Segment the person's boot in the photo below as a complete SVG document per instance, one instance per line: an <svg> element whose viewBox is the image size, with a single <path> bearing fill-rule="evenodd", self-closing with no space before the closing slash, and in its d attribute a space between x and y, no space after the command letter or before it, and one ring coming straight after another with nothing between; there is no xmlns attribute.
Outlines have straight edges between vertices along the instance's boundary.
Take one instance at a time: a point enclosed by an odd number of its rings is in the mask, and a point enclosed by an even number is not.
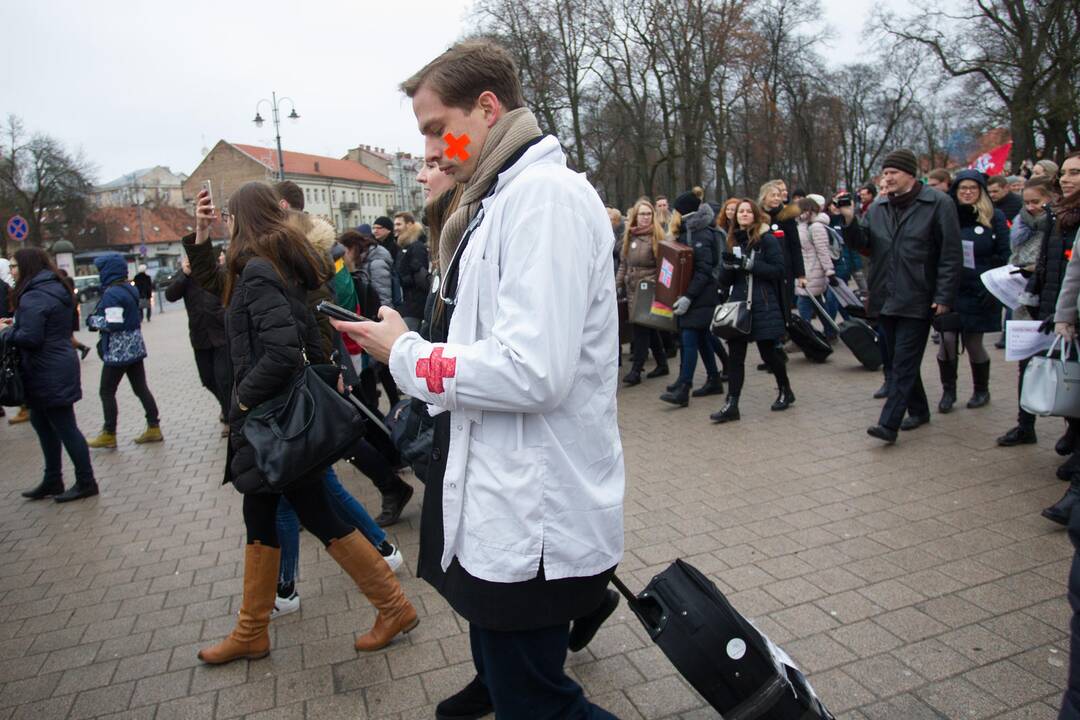
<svg viewBox="0 0 1080 720"><path fill-rule="evenodd" d="M1072 454L1075 450L1077 446L1077 435L1073 428L1073 424L1067 423L1067 428L1064 434L1058 440L1055 445L1055 452L1061 456L1067 456Z"/></svg>
<svg viewBox="0 0 1080 720"><path fill-rule="evenodd" d="M688 383L677 383L675 389L661 395L659 400L682 407L687 407L689 403L690 391L691 385Z"/></svg>
<svg viewBox="0 0 1080 720"><path fill-rule="evenodd" d="M1017 425L998 438L996 442L998 446L1005 447L1009 447L1026 444L1033 444L1037 443L1037 439L1034 427L1021 425Z"/></svg>
<svg viewBox="0 0 1080 720"><path fill-rule="evenodd" d="M990 360L980 363L971 363L971 367L973 379L974 391L972 396L967 403L967 409L974 409L982 407L988 404L990 400L989 384L990 368Z"/></svg>
<svg viewBox="0 0 1080 720"><path fill-rule="evenodd" d="M395 487L388 491L382 492L382 503L380 515L374 519L378 527L388 527L397 523L404 509L414 494L414 490L412 486L402 480L395 475Z"/></svg>
<svg viewBox="0 0 1080 720"><path fill-rule="evenodd" d="M90 440L88 440L88 447L93 448L108 448L115 449L117 446L116 436L114 432L102 431L97 437Z"/></svg>
<svg viewBox="0 0 1080 720"><path fill-rule="evenodd" d="M796 399L791 389L789 384L786 383L778 389L778 395L776 400L771 406L771 411L784 411L794 403Z"/></svg>
<svg viewBox="0 0 1080 720"><path fill-rule="evenodd" d="M678 380L674 381L676 382L670 384L666 386L665 391L669 393L673 392L677 390L680 384Z"/></svg>
<svg viewBox="0 0 1080 720"><path fill-rule="evenodd" d="M740 398L736 395L728 395L725 404L721 410L710 415L710 421L720 424L740 420L740 414L738 404Z"/></svg>
<svg viewBox="0 0 1080 720"><path fill-rule="evenodd" d="M415 609L405 596L400 585L393 572L374 546L359 531L355 530L342 538L332 540L326 551L346 572L378 612L375 625L355 641L355 650L369 652L385 647L399 634L408 633L420 623Z"/></svg>
<svg viewBox="0 0 1080 720"><path fill-rule="evenodd" d="M957 360L941 360L939 357L938 362L943 391L941 399L938 405L938 409L943 415L951 412L956 401L957 365Z"/></svg>
<svg viewBox="0 0 1080 720"><path fill-rule="evenodd" d="M240 658L257 659L264 657L270 652L270 639L268 628L274 606L281 553L280 549L266 546L256 542L245 546L243 589L242 602L236 625L230 634L218 644L204 648L198 652L198 658L205 663L214 665L226 663Z"/></svg>
<svg viewBox="0 0 1080 720"><path fill-rule="evenodd" d="M38 500L64 493L64 485L62 479L56 478L54 479L45 479L37 486L31 489L22 492L20 496L32 500Z"/></svg>
<svg viewBox="0 0 1080 720"><path fill-rule="evenodd" d="M162 442L164 438L159 426L153 425L155 426L148 426L142 434L134 439L135 444L144 444Z"/></svg>
<svg viewBox="0 0 1080 720"><path fill-rule="evenodd" d="M929 423L931 419L928 412L925 416L915 416L909 415L902 420L900 427L900 431L910 431Z"/></svg>
<svg viewBox="0 0 1080 720"><path fill-rule="evenodd" d="M602 602L593 612L574 620L570 630L568 649L573 652L578 652L585 648L593 638L598 630L617 607L620 595L608 587Z"/></svg>
<svg viewBox="0 0 1080 720"><path fill-rule="evenodd" d="M645 377L648 379L652 379L669 375L670 371L668 365L665 361L664 363L658 363L656 368L646 373Z"/></svg>
<svg viewBox="0 0 1080 720"><path fill-rule="evenodd" d="M87 482L78 482L73 486L53 498L56 503L64 503L95 496L99 494L99 489L96 482L92 479Z"/></svg>
<svg viewBox="0 0 1080 720"><path fill-rule="evenodd" d="M8 425L14 425L24 423L29 421L29 413L27 408L24 406L19 408L19 412L8 420Z"/></svg>
<svg viewBox="0 0 1080 720"><path fill-rule="evenodd" d="M1056 473L1057 478L1063 481L1067 482L1071 481L1074 474L1080 473L1080 453L1074 452L1064 463L1057 468Z"/></svg>
<svg viewBox="0 0 1080 720"><path fill-rule="evenodd" d="M494 712L494 707L488 690L478 675L463 689L454 695L440 702L436 707L436 720L478 720Z"/></svg>
<svg viewBox="0 0 1080 720"><path fill-rule="evenodd" d="M635 365L624 377L622 381L626 386L634 386L640 384L642 380L641 377L641 369Z"/></svg>
<svg viewBox="0 0 1080 720"><path fill-rule="evenodd" d="M1068 525L1073 511L1077 504L1080 503L1080 492L1075 484L1071 484L1063 496L1055 503L1051 506L1041 511L1041 515L1045 518L1061 525Z"/></svg>
<svg viewBox="0 0 1080 720"><path fill-rule="evenodd" d="M889 378L887 373L885 373L882 384L877 391L873 394L873 399L884 399L888 397L889 391Z"/></svg>
<svg viewBox="0 0 1080 720"><path fill-rule="evenodd" d="M896 430L881 425L869 426L866 432L870 436L883 441L887 444L891 444L895 443L898 434Z"/></svg>
<svg viewBox="0 0 1080 720"><path fill-rule="evenodd" d="M719 375L709 375L702 386L691 393L691 397L703 397L713 395L722 395L724 392L724 387Z"/></svg>

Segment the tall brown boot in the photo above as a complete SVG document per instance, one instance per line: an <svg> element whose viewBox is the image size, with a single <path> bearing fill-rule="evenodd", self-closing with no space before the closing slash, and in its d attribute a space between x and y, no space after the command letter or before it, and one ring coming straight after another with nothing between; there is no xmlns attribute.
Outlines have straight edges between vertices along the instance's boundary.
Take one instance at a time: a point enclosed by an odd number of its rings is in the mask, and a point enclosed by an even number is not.
<svg viewBox="0 0 1080 720"><path fill-rule="evenodd" d="M389 644L396 635L409 632L419 624L415 609L405 597L400 585L386 562L360 532L355 530L349 535L331 542L327 550L332 558L343 568L378 611L376 622L371 630L357 639L354 645L358 651L372 651L380 649Z"/></svg>
<svg viewBox="0 0 1080 720"><path fill-rule="evenodd" d="M257 659L264 657L271 651L268 627L274 604L281 552L279 548L268 547L256 542L245 547L243 598L236 627L224 640L217 644L199 651L198 658L207 664L223 664L240 658Z"/></svg>

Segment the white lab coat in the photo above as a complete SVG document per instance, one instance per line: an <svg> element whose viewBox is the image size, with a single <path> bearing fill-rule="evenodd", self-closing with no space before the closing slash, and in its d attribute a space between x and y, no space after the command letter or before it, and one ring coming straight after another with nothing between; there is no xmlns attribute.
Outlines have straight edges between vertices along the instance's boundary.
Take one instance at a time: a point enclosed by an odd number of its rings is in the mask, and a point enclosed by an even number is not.
<svg viewBox="0 0 1080 720"><path fill-rule="evenodd" d="M462 254L456 302L445 345L426 342L416 333L407 333L393 345L389 365L399 389L451 414L451 433L443 483L444 571L456 555L464 570L482 580L510 583L536 578L542 556L546 579L593 576L619 563L623 549L624 465L616 409L618 326L615 287L611 277L610 224L603 204L584 176L568 169L558 141L549 135L527 150L520 160L499 176L495 193L483 201L484 217ZM425 378L432 353L438 349L455 363L452 371L444 366L441 392Z"/></svg>

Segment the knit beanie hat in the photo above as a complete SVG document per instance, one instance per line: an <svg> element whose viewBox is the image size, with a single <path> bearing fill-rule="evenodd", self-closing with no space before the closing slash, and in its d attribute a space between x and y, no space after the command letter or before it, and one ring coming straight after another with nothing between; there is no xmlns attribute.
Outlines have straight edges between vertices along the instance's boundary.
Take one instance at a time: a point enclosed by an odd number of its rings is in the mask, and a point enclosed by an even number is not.
<svg viewBox="0 0 1080 720"><path fill-rule="evenodd" d="M882 169L891 168L899 170L915 177L918 177L918 171L917 160L913 152L902 147L887 154L882 164Z"/></svg>
<svg viewBox="0 0 1080 720"><path fill-rule="evenodd" d="M676 199L673 206L681 215L685 216L698 210L702 200L690 190L679 195Z"/></svg>
<svg viewBox="0 0 1080 720"><path fill-rule="evenodd" d="M371 225L364 223L356 227L356 231L362 235L366 237L373 237L373 233Z"/></svg>
<svg viewBox="0 0 1080 720"><path fill-rule="evenodd" d="M388 217L384 216L380 216L375 220L373 224L377 226L380 226L392 232L394 228L392 220Z"/></svg>

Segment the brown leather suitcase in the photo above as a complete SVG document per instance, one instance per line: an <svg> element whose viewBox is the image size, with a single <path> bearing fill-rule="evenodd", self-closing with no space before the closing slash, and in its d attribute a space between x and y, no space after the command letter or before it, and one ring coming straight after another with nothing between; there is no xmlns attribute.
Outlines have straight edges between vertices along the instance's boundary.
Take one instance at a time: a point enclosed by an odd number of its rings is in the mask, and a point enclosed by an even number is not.
<svg viewBox="0 0 1080 720"><path fill-rule="evenodd" d="M655 291L655 300L668 306L674 306L677 299L684 294L690 283L693 271L693 249L686 245L673 241L666 240L659 243L659 268Z"/></svg>

